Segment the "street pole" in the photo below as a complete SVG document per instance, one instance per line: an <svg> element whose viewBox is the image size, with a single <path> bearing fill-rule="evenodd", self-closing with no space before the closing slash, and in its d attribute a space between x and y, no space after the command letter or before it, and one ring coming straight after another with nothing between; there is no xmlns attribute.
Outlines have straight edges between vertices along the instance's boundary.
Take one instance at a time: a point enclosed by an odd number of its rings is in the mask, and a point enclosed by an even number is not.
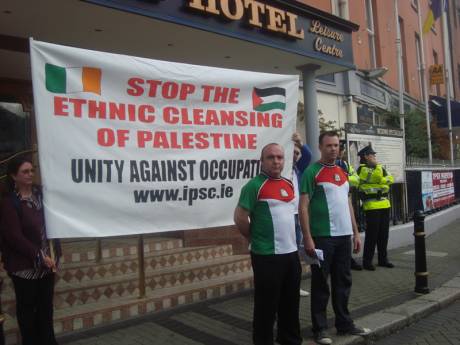
<svg viewBox="0 0 460 345"><path fill-rule="evenodd" d="M429 293L428 282L428 275L426 257L425 235L424 222L425 216L421 210L417 210L414 214L414 239L415 261L415 272L416 282L414 291L417 293L425 294Z"/></svg>
<svg viewBox="0 0 460 345"><path fill-rule="evenodd" d="M404 221L406 220L407 214L407 208L408 200L407 196L406 179L406 145L405 140L406 136L405 132L404 107L404 90L403 67L402 55L401 36L401 32L400 28L399 17L398 0L394 0L395 15L396 27L396 37L397 59L398 63L399 97L399 109L400 127L403 132L403 177L404 179L402 187L403 191L403 199Z"/></svg>
<svg viewBox="0 0 460 345"><path fill-rule="evenodd" d="M442 19L443 36L444 58L445 84L446 92L447 111L448 121L448 127L450 150L450 157L451 165L454 165L453 139L452 127L451 110L451 74L451 69L449 56L449 38L447 22L447 6L443 2Z"/></svg>
<svg viewBox="0 0 460 345"><path fill-rule="evenodd" d="M425 113L427 130L428 150L429 164L432 165L432 150L431 135L430 118L430 114L429 103L427 82L425 73L426 71L424 44L422 24L422 20L421 7L419 3L418 14L418 21L420 36L420 46L421 62L420 71L422 82L423 95L425 108Z"/></svg>

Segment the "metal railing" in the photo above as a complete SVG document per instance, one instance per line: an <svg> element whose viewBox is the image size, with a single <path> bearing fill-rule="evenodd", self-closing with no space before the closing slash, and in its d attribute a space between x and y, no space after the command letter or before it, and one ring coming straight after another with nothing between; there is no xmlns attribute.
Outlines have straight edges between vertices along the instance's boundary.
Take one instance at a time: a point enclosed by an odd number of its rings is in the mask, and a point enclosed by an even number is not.
<svg viewBox="0 0 460 345"><path fill-rule="evenodd" d="M425 168L423 167L430 168L460 168L460 159L456 159L454 160L454 164L452 165L450 160L438 159L433 158L431 163L430 163L428 158L423 158L411 156L407 156L406 159L406 168Z"/></svg>

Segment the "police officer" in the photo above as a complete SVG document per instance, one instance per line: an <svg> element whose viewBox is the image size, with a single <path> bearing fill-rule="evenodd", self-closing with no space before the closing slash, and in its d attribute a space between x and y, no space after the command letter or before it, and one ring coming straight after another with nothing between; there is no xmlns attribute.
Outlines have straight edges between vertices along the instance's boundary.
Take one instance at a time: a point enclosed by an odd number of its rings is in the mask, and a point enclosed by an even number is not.
<svg viewBox="0 0 460 345"><path fill-rule="evenodd" d="M389 218L391 205L388 197L390 185L394 182L394 178L386 171L382 165L378 163L375 156L376 153L369 144L358 152L360 159L360 165L357 171L359 179L359 185L358 187L365 214L366 222L366 232L363 255L363 268L367 270L374 271L375 267L372 263L376 245L378 253L378 265L384 267L391 268L395 267L392 263L388 261L387 252L387 248L389 233Z"/></svg>

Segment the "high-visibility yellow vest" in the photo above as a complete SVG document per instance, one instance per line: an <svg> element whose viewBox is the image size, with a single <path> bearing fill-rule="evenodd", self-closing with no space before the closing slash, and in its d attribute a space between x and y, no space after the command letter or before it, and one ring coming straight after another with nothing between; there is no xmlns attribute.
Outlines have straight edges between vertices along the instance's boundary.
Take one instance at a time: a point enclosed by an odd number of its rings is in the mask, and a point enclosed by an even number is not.
<svg viewBox="0 0 460 345"><path fill-rule="evenodd" d="M359 177L354 169L351 165L347 163L348 169L348 181L351 187L358 187L359 185L359 181L360 181Z"/></svg>
<svg viewBox="0 0 460 345"><path fill-rule="evenodd" d="M358 188L360 193L360 197L363 203L363 207L364 211L389 208L391 205L388 196L390 185L394 183L394 178L383 168L381 164L378 164L374 167L367 166L366 164L361 164L357 171L357 174L359 178L359 184Z"/></svg>
<svg viewBox="0 0 460 345"><path fill-rule="evenodd" d="M359 178L352 166L346 161L342 160L336 160L336 165L340 166L346 173L348 177L348 180L350 187L358 187L359 183Z"/></svg>

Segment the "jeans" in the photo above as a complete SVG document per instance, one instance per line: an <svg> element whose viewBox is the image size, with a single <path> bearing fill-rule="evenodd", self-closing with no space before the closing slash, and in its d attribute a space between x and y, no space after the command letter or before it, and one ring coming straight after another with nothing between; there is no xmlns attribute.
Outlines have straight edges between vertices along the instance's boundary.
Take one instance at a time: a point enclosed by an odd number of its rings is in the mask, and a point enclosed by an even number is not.
<svg viewBox="0 0 460 345"><path fill-rule="evenodd" d="M352 280L350 268L351 256L351 236L338 236L336 237L314 237L315 248L323 250L324 260L320 266L316 265L311 265L311 306L312 328L314 333L327 329L327 306L330 295L328 280L329 274L331 277L332 304L335 315L335 326L337 330L346 332L351 329L354 325L348 309L348 303L352 284Z"/></svg>

